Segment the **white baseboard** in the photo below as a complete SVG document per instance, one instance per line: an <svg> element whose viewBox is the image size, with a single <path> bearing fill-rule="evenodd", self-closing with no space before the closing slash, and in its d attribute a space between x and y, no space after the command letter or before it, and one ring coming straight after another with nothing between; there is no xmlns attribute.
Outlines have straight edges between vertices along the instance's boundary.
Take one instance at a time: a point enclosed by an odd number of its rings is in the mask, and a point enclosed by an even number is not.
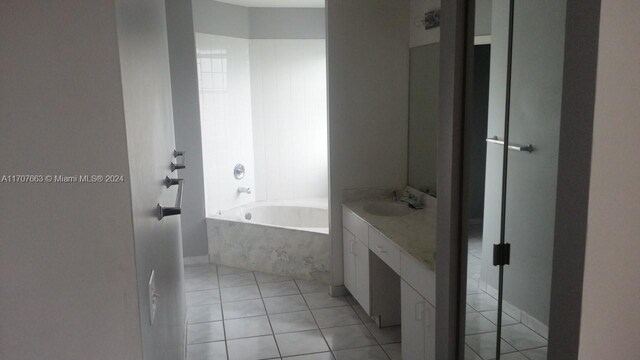
<svg viewBox="0 0 640 360"><path fill-rule="evenodd" d="M189 266L200 265L209 264L209 255L201 255L203 256L198 256L184 257L183 260L185 266Z"/></svg>

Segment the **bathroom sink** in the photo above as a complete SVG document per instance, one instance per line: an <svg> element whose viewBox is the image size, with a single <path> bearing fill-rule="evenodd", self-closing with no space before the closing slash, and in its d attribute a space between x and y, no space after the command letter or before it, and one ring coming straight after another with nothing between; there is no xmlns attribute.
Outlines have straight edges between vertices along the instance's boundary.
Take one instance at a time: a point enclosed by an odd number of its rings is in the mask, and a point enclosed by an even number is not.
<svg viewBox="0 0 640 360"><path fill-rule="evenodd" d="M382 216L394 217L395 216L403 216L408 215L411 211L406 204L394 203L369 203L362 208L367 212L373 215Z"/></svg>

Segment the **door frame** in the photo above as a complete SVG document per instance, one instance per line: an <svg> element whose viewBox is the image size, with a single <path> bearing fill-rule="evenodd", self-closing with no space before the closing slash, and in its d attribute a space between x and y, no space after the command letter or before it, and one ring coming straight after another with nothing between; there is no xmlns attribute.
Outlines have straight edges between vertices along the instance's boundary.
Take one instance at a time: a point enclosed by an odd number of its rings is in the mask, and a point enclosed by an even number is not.
<svg viewBox="0 0 640 360"><path fill-rule="evenodd" d="M564 67L557 188L554 251L550 311L548 360L577 359L578 355L589 194L589 187L596 81L601 0L567 0ZM466 262L461 260L465 257L467 216L465 202L468 190L466 164L464 160L465 120L471 108L470 98L471 70L473 38L474 20L475 0L442 1L441 15L440 94L440 113L438 135L438 192L436 281L436 360L462 360L464 352L464 322L465 304L463 300L466 284Z"/></svg>

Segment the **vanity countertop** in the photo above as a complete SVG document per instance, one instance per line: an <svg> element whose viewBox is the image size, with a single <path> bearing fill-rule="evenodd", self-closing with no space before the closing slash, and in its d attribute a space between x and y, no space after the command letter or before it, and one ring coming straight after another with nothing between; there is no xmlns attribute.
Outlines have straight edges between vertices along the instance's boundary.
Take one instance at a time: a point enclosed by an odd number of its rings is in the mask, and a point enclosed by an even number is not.
<svg viewBox="0 0 640 360"><path fill-rule="evenodd" d="M436 227L436 212L434 208L428 208L417 210L412 208L409 214L400 216L381 216L372 214L364 209L366 205L373 203L386 203L390 204L395 203L390 201L360 200L358 201L344 203L343 205L398 246L401 250L421 263L430 270L435 272Z"/></svg>

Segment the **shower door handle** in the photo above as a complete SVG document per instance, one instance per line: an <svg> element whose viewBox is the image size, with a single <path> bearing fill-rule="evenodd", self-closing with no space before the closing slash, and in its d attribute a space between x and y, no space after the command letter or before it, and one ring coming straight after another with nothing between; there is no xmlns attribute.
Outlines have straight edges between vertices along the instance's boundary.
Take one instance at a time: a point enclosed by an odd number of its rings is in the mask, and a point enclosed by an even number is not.
<svg viewBox="0 0 640 360"><path fill-rule="evenodd" d="M511 150L523 152L525 151L530 153L534 150L532 144L522 145L509 144L507 149ZM504 146L504 141L499 139L498 136L492 136L494 137L487 138L485 142Z"/></svg>

